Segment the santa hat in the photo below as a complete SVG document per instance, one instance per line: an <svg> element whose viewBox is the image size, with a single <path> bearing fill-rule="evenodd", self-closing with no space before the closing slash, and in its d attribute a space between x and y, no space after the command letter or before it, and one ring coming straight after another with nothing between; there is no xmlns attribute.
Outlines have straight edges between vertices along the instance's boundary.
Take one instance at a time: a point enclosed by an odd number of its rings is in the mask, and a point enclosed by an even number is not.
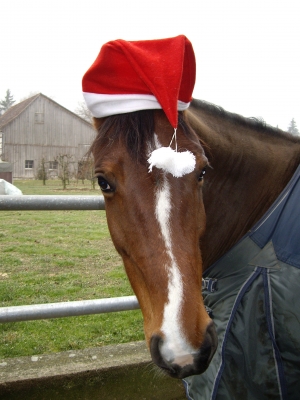
<svg viewBox="0 0 300 400"><path fill-rule="evenodd" d="M171 125L176 129L178 121L177 111L185 110L192 99L192 94L195 82L196 69L194 52L191 43L183 34L177 37L157 40L135 41L114 40L103 45L98 56L83 78L82 84L85 101L93 116L99 118L124 113L148 109L163 109Z"/></svg>

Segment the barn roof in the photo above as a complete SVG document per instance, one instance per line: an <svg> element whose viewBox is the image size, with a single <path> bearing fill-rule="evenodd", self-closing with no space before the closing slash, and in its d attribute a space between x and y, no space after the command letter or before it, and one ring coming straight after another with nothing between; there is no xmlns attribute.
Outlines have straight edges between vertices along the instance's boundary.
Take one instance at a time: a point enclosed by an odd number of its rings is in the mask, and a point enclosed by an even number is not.
<svg viewBox="0 0 300 400"><path fill-rule="evenodd" d="M0 129L8 124L21 114L24 110L40 96L42 96L56 104L67 112L80 119L83 123L88 124L91 128L92 126L89 122L82 118L78 115L69 110L57 103L53 100L46 96L41 93L39 93L35 95L11 107L1 116L0 117Z"/></svg>
<svg viewBox="0 0 300 400"><path fill-rule="evenodd" d="M37 94L11 107L1 116L0 117L0 129L9 123L13 120L25 110L40 94Z"/></svg>

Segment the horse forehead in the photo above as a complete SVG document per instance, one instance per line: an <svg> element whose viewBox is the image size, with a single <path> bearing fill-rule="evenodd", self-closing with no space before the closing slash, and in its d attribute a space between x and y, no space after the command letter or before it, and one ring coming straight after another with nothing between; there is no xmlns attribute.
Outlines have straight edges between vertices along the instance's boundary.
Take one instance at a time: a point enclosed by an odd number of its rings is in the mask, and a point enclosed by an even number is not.
<svg viewBox="0 0 300 400"><path fill-rule="evenodd" d="M185 134L182 129L178 128L176 132L176 136L177 146L179 151L186 150L191 151L197 158L197 156L201 158L205 155L204 149L201 145L199 138L194 131L190 131L188 135ZM175 138L172 139L173 134L168 131L163 130L159 130L154 133L154 147L168 146L171 144L172 148L175 148Z"/></svg>
<svg viewBox="0 0 300 400"><path fill-rule="evenodd" d="M111 169L113 166L117 166L119 170L122 169L124 161L131 162L130 156L129 155L125 144L120 140L117 141L113 141L109 144L105 143L105 144L100 142L98 146L96 151L93 152L95 167L96 173L99 168L107 169Z"/></svg>
<svg viewBox="0 0 300 400"><path fill-rule="evenodd" d="M141 172L141 171L148 172L148 165L147 160L153 150L156 148L164 146L169 146L172 138L172 133L170 136L170 131L162 130L153 132L153 141L150 139L146 142L141 155L142 163L133 157L128 148L124 140L120 138L113 140L107 140L99 141L96 151L93 152L95 164L95 172L99 174L102 170L112 172L117 175L135 175L140 176ZM179 151L184 150L190 150L196 157L198 163L204 165L207 161L204 151L196 134L192 134L187 137L180 129L177 131L176 138ZM176 145L172 142L172 148Z"/></svg>

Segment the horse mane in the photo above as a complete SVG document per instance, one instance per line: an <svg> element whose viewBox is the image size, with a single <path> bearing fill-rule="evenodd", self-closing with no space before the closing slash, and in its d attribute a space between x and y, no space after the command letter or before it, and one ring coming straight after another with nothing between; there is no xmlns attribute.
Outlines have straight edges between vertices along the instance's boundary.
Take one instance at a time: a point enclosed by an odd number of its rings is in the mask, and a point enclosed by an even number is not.
<svg viewBox="0 0 300 400"><path fill-rule="evenodd" d="M142 110L139 111L115 115L103 118L99 124L99 119L94 119L94 124L98 132L96 137L90 148L89 153L90 154L97 151L100 147L106 146L110 146L114 141L121 140L125 143L127 151L132 158L141 163L145 163L148 157L148 153L149 145L154 147L155 117L155 110ZM178 112L178 127L182 128L185 135L189 136L191 129L186 121L183 112Z"/></svg>
<svg viewBox="0 0 300 400"><path fill-rule="evenodd" d="M253 117L247 118L235 113L228 112L221 107L211 103L201 100L193 99L191 105L197 109L202 110L206 113L214 117L218 117L226 120L236 125L237 125L263 133L267 135L274 136L289 140L295 143L300 143L300 138L282 130L278 128L272 126L268 124L261 118L257 118Z"/></svg>
<svg viewBox="0 0 300 400"><path fill-rule="evenodd" d="M130 156L138 162L145 164L147 162L149 145L154 147L155 117L155 110L142 110L139 111L115 115L100 119L94 119L94 124L97 131L97 135L90 148L87 155L98 152L100 148L111 146L117 139L123 141ZM271 140L275 138L287 140L291 143L300 143L300 138L289 133L268 125L263 119L251 118L246 118L238 114L226 111L221 107L202 100L192 99L191 108L201 111L208 116L210 120L216 121L221 119L237 127L242 127L269 136ZM187 120L184 112L178 112L178 127L182 128L185 135L189 138L192 129ZM199 138L201 145L206 148L205 143Z"/></svg>

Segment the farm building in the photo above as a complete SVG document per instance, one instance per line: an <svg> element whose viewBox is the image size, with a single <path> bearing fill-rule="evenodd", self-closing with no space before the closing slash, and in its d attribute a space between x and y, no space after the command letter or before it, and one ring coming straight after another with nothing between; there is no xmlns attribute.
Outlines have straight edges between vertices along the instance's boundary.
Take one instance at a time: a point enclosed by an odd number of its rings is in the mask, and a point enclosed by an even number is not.
<svg viewBox="0 0 300 400"><path fill-rule="evenodd" d="M44 95L39 93L9 108L0 118L0 159L13 165L13 178L35 178L43 162L49 177L58 175L59 164L56 159L63 155L67 155L72 169L71 173L75 174L95 136L95 132L91 124Z"/></svg>

